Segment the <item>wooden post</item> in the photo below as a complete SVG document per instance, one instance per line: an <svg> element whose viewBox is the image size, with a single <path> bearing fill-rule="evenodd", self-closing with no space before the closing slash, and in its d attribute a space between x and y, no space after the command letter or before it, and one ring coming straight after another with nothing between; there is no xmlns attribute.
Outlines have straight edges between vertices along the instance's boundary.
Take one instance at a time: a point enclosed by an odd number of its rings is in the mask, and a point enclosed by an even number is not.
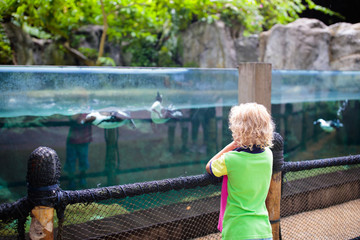
<svg viewBox="0 0 360 240"><path fill-rule="evenodd" d="M42 206L37 206L31 210L31 221L29 233L29 236L31 240L50 240L54 239L53 230L54 229L53 224L54 212L54 208L50 207Z"/></svg>
<svg viewBox="0 0 360 240"><path fill-rule="evenodd" d="M276 240L281 239L280 224L280 209L281 195L282 173L281 169L283 165L283 140L279 133L274 133L274 138L272 150L273 156L273 172L269 190L268 195L266 200L266 204L268 211L269 215L269 219L271 223L272 227L273 239Z"/></svg>
<svg viewBox="0 0 360 240"><path fill-rule="evenodd" d="M239 104L243 103L254 102L264 105L271 114L271 84L272 68L270 63L241 63L238 68L239 72L238 89L238 100ZM280 211L281 189L281 171L273 171L269 192L266 201L267 208L269 213L269 218L272 225L273 239L276 240L280 239Z"/></svg>
<svg viewBox="0 0 360 240"><path fill-rule="evenodd" d="M53 229L54 230L53 222L55 201L57 200L57 192L60 190L59 185L59 180L61 169L61 164L56 152L52 149L47 147L39 147L30 154L28 161L27 178L28 195L27 198L32 205L31 216L31 222L29 232L29 236L31 240L50 240L54 239Z"/></svg>
<svg viewBox="0 0 360 240"><path fill-rule="evenodd" d="M279 240L280 238L280 213L281 191L281 185L282 177L281 172L277 172L272 175L272 177L268 195L266 200L266 204L269 214L269 218L272 228L273 240Z"/></svg>
<svg viewBox="0 0 360 240"><path fill-rule="evenodd" d="M239 72L238 91L238 100L239 104L241 103L254 102L264 105L268 110L271 114L271 78L272 74L271 69L271 64L267 63L241 63L238 68Z"/></svg>

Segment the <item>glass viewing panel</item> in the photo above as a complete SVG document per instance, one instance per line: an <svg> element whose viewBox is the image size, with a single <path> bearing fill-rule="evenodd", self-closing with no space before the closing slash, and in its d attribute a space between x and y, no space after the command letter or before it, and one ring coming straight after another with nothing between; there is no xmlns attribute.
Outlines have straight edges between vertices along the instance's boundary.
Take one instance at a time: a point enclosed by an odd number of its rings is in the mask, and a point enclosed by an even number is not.
<svg viewBox="0 0 360 240"><path fill-rule="evenodd" d="M0 67L0 74L2 97L0 104L1 117L25 115L45 115L60 114L69 115L90 109L94 110L109 107L114 107L124 110L140 110L150 108L158 92L163 96L163 101L172 104L178 108L186 108L193 105L200 107L224 105L230 106L237 103L237 86L238 74L236 69L186 69L178 68L150 69L128 68L124 69L114 68L62 67ZM89 98L86 109L79 105L76 99L85 95Z"/></svg>
<svg viewBox="0 0 360 240"><path fill-rule="evenodd" d="M62 163L61 188L66 189L77 189L154 180L205 173L205 163L225 145L231 141L227 118L231 106L236 105L238 101L238 69L134 68L84 67L64 67L0 66L0 157L2 166L0 170L0 203L14 200L26 194L25 180L28 155L38 146L47 146L56 150ZM285 141L285 161L296 161L359 154L360 144L360 72L292 71L272 70L272 115L278 132L282 135ZM331 122L327 128L320 119Z"/></svg>

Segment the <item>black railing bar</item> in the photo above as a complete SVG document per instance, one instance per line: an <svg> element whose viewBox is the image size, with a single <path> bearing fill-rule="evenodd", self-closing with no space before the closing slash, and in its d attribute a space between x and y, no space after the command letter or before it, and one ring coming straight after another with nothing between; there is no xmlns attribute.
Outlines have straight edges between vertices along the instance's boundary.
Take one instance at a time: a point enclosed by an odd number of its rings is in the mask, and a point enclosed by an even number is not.
<svg viewBox="0 0 360 240"><path fill-rule="evenodd" d="M318 168L332 167L334 166L349 165L360 164L360 155L350 155L348 156L338 157L313 160L309 160L293 162L284 162L282 169L283 172L293 172L297 171L308 170Z"/></svg>
<svg viewBox="0 0 360 240"><path fill-rule="evenodd" d="M142 167L125 169L116 169L115 174L116 175L146 171L156 170L161 169L178 167L185 166L197 165L204 164L204 170L205 168L205 164L208 160L204 159L206 160L201 160L184 162L165 164L163 164L155 166ZM103 172L96 172L88 173L80 175L80 174L75 175L75 178L81 178L79 177L88 178L107 177L108 175L109 174L105 171L101 171ZM26 182L25 180L23 181L17 181L8 183L7 186L9 188L22 187L26 187ZM61 178L60 176L60 181L65 181L69 180L68 176L62 176Z"/></svg>

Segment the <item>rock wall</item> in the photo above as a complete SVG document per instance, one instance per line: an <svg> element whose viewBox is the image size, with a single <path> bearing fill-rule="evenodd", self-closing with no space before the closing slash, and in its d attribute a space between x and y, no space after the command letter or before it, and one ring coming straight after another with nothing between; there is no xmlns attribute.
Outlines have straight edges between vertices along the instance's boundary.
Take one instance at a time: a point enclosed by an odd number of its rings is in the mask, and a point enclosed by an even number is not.
<svg viewBox="0 0 360 240"><path fill-rule="evenodd" d="M271 29L259 35L231 37L230 30L223 22L217 22L211 25L204 23L197 23L182 33L184 53L181 61L185 66L188 62L197 64L199 67L212 68L219 67L228 68L237 67L238 63L243 62L266 62L271 63L274 69L322 70L360 70L360 24L340 23L328 26L316 19L302 18L286 25L276 25Z"/></svg>
<svg viewBox="0 0 360 240"><path fill-rule="evenodd" d="M48 40L32 38L29 34L25 33L21 28L9 22L2 25L11 43L12 47L15 51L16 55L15 57L17 65L77 65L76 60L69 54L59 49L59 48L52 40Z"/></svg>
<svg viewBox="0 0 360 240"><path fill-rule="evenodd" d="M239 62L248 61L257 61L258 57L257 51L258 47L258 35L253 35L249 37L233 37L231 33L231 29L224 24L226 23L219 21L214 22L216 23L210 24L199 22L192 25L185 31L180 36L182 47L184 49L182 57L180 61L184 66L191 65L204 68L236 68Z"/></svg>
<svg viewBox="0 0 360 240"><path fill-rule="evenodd" d="M33 45L33 43L31 37L23 31L22 30L22 29L11 23L5 23L7 24L2 24L8 38L9 39L16 54L15 58L16 60L16 64L25 65L30 65L34 64L33 53L32 49Z"/></svg>
<svg viewBox="0 0 360 240"><path fill-rule="evenodd" d="M339 23L329 26L327 26L320 21L315 19L302 18L286 25L276 25L270 30L260 34L259 61L272 63L274 69L294 69L317 70L360 70L360 24Z"/></svg>
<svg viewBox="0 0 360 240"><path fill-rule="evenodd" d="M185 31L178 35L179 43L182 50L178 60L183 66L209 68L235 68L241 62L267 62L272 63L274 69L334 70L360 70L360 24L339 23L329 26L316 19L302 18L286 25L276 25L271 29L258 35L244 36L233 36L231 29L219 20L211 24L198 22L193 24ZM32 38L18 27L10 23L2 24L16 52L17 64L26 65L78 65L79 63L73 55L61 50L50 40L40 40ZM102 26L86 26L77 31L78 41L76 48L82 47L97 50L100 41L102 30ZM107 42L105 48L105 54L112 58L118 66L127 66L131 64L130 60L122 52L123 47L116 43Z"/></svg>
<svg viewBox="0 0 360 240"><path fill-rule="evenodd" d="M97 52L100 44L102 32L103 32L103 26L95 25L90 25L82 27L74 34L79 38L77 46L73 46L73 47L78 48L86 48L93 49ZM118 43L112 42L108 42L108 40L105 44L104 49L104 56L108 56L114 60L115 64L119 66L124 65L122 57L122 50ZM97 58L93 59L95 61L96 59Z"/></svg>
<svg viewBox="0 0 360 240"><path fill-rule="evenodd" d="M199 22L192 25L182 34L181 39L182 49L184 49L182 57L180 61L183 65L198 65L198 67L204 68L208 67L223 68L230 67L236 65L236 59L235 44L230 35L230 29L226 28L224 22L216 22L212 24L206 24Z"/></svg>
<svg viewBox="0 0 360 240"><path fill-rule="evenodd" d="M360 70L360 23L355 24L343 23L339 23L330 26L329 29L332 34L332 38L330 46L331 61L330 62L331 69L336 70Z"/></svg>

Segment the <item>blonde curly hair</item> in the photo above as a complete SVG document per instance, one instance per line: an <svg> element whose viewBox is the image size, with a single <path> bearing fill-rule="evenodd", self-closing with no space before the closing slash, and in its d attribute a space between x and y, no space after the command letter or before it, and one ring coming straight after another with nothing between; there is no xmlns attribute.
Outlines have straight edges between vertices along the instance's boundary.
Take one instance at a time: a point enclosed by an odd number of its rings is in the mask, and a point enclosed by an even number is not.
<svg viewBox="0 0 360 240"><path fill-rule="evenodd" d="M235 106L231 108L229 116L229 127L232 133L233 140L237 146L245 148L252 150L254 146L259 147L263 149L266 147L272 147L273 134L275 126L274 122L272 120L271 116L263 105L255 103L247 103L245 104L240 104L239 106Z"/></svg>

